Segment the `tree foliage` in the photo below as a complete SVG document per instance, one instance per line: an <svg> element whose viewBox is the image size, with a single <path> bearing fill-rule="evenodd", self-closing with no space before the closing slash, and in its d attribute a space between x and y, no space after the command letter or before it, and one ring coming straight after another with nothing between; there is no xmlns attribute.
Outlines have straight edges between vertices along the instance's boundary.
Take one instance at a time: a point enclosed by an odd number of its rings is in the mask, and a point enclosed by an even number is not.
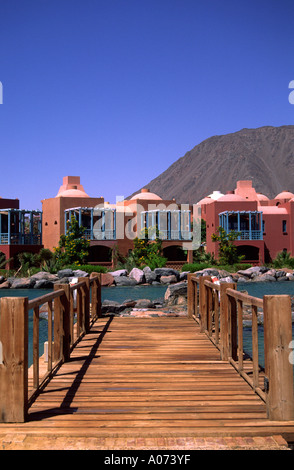
<svg viewBox="0 0 294 470"><path fill-rule="evenodd" d="M222 227L217 227L218 234L212 234L212 242L219 242L219 260L220 264L227 264L231 265L240 262L245 257L238 255L237 247L234 243L235 239L236 241L240 235L240 233L233 230L227 233Z"/></svg>
<svg viewBox="0 0 294 470"><path fill-rule="evenodd" d="M74 216L72 216L70 221L68 221L67 231L66 235L61 235L59 242L59 246L55 250L55 257L58 262L63 265L70 264L79 266L86 263L89 253L89 249L90 245L89 241L85 238L84 233L85 230L84 227L80 227L78 222Z"/></svg>
<svg viewBox="0 0 294 470"><path fill-rule="evenodd" d="M165 266L168 259L162 256L162 242L160 238L160 234L157 227L153 227L148 229L146 228L141 232L140 236L134 239L134 247L130 255L132 262L135 266L140 267L149 266L153 270L157 268Z"/></svg>

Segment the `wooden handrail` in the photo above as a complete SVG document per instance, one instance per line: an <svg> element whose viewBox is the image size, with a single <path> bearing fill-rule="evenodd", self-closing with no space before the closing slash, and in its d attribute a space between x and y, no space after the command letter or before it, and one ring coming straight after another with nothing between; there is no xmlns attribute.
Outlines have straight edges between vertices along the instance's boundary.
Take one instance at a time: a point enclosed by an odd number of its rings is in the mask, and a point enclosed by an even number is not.
<svg viewBox="0 0 294 470"><path fill-rule="evenodd" d="M77 283L72 285L66 284L55 284L53 292L44 295L29 301L27 297L4 297L0 299L0 341L2 345L2 357L0 357L0 422L24 422L27 417L28 409L46 382L52 375L54 371L60 364L69 360L71 351L84 334L88 332L91 324L101 315L101 274L95 274L88 278L79 278ZM40 307L43 303L48 305L48 361L46 373L40 378L39 359L39 327ZM33 361L32 370L32 388L29 395L28 352L28 319L30 310L33 310ZM73 321L77 312L77 322ZM75 293L77 305L75 309Z"/></svg>
<svg viewBox="0 0 294 470"><path fill-rule="evenodd" d="M55 298L60 297L64 292L62 288L51 293L46 294L36 298L28 301L28 306L29 310L33 309L55 299Z"/></svg>
<svg viewBox="0 0 294 470"><path fill-rule="evenodd" d="M292 334L292 325L291 302L289 296L265 296L261 299L237 291L235 283L226 283L214 284L209 277L198 277L193 274L188 274L188 316L200 323L200 328L220 350L221 359L229 361L236 370L248 383L259 396L266 402L268 419L283 420L294 420L294 403L293 366L290 362ZM243 350L243 320L244 304L251 308L252 322L252 357L249 362ZM265 368L260 366L258 358L258 308L263 309L264 321L264 346Z"/></svg>

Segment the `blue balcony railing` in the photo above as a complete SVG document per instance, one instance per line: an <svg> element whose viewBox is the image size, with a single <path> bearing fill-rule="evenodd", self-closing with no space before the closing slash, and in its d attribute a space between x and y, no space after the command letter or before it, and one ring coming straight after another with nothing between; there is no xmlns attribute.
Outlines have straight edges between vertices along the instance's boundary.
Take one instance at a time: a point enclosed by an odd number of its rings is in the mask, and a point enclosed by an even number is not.
<svg viewBox="0 0 294 470"><path fill-rule="evenodd" d="M6 233L1 233L0 236L0 245L41 245L41 235L39 234L35 234L13 233L10 234Z"/></svg>

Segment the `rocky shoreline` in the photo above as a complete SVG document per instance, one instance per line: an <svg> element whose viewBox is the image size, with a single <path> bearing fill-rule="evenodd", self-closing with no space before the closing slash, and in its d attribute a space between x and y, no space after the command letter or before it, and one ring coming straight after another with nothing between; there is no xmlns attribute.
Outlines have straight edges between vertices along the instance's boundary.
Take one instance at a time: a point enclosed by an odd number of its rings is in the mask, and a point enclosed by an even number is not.
<svg viewBox="0 0 294 470"><path fill-rule="evenodd" d="M129 273L124 269L102 274L101 278L102 286L107 287L123 286L128 287L148 285L162 285L167 287L164 297L156 300L142 299L136 300L128 299L121 303L109 300L105 300L102 304L102 314L129 315L131 312L150 311L156 316L159 311L165 311L166 314L179 314L186 311L187 307L187 276L188 272L182 272L169 268L157 268L153 271L148 267L142 269L134 268ZM261 266L263 267L253 267L233 273L215 268L208 268L195 272L195 276L202 276L206 275L215 277L221 282L233 282L237 283L258 282L285 282L294 280L294 272L290 269L274 269ZM87 272L79 270L63 269L54 274L46 272L39 272L27 278L5 278L0 275L0 289L48 289L53 288L56 283L63 284L70 283L74 278L90 276ZM294 311L294 297L292 297L292 308ZM260 312L260 323L262 323L262 315Z"/></svg>

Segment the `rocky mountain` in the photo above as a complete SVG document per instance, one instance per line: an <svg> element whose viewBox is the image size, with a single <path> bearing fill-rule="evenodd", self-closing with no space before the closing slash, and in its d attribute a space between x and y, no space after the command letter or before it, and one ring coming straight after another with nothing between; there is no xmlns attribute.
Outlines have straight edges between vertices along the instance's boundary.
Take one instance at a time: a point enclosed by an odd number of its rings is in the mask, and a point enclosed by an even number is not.
<svg viewBox="0 0 294 470"><path fill-rule="evenodd" d="M294 191L294 125L278 127L263 127L255 129L244 129L232 134L214 136L197 145L174 163L165 171L144 186L165 199L175 198L179 203L195 203L215 190L219 190L223 193L235 189L237 180L252 180L256 191L264 194L273 199L278 193L284 190Z"/></svg>

